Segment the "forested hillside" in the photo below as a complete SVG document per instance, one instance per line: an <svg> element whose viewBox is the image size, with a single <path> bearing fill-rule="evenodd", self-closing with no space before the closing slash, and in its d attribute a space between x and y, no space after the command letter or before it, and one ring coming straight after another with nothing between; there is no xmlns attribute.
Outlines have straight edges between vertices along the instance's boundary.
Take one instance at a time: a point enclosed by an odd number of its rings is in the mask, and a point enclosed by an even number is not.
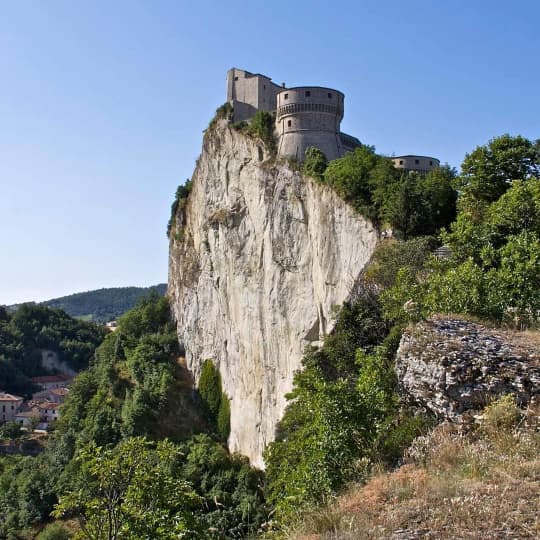
<svg viewBox="0 0 540 540"><path fill-rule="evenodd" d="M98 323L103 323L114 320L135 306L138 301L143 297L155 291L159 296L164 296L167 288L166 284L160 284L150 287L129 287L107 288L73 294L67 296L49 300L42 303L46 306L57 309L61 309L73 317L89 320Z"/></svg>
<svg viewBox="0 0 540 540"><path fill-rule="evenodd" d="M79 371L87 368L96 348L101 342L107 330L91 323L74 319L61 310L50 309L42 305L24 304L11 314L0 306L0 390L27 397L35 390L29 378L46 373L41 365L41 351L45 349L57 352L60 361L65 361L72 369Z"/></svg>

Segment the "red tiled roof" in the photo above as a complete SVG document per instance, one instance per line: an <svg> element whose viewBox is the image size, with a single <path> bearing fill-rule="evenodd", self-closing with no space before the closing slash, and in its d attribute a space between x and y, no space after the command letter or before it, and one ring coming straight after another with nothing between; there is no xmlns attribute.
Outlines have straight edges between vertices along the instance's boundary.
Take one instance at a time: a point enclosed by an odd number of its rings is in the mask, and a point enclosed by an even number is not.
<svg viewBox="0 0 540 540"><path fill-rule="evenodd" d="M50 409L54 410L58 408L60 404L59 403L49 402L42 402L37 405L39 407L38 408L47 410Z"/></svg>
<svg viewBox="0 0 540 540"><path fill-rule="evenodd" d="M6 393L2 392L0 392L0 401L19 401L24 399L21 397Z"/></svg>
<svg viewBox="0 0 540 540"><path fill-rule="evenodd" d="M64 382L72 380L72 377L62 374L56 375L50 375L31 377L31 381L38 384L43 383Z"/></svg>
<svg viewBox="0 0 540 540"><path fill-rule="evenodd" d="M49 391L51 392L49 393L60 396L64 396L68 394L70 389L61 387L59 388L55 388Z"/></svg>

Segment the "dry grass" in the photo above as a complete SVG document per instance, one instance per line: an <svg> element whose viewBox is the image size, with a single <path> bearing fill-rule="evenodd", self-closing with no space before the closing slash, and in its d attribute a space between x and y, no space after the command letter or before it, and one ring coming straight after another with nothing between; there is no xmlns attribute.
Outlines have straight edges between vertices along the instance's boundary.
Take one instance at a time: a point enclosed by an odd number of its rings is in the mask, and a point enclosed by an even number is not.
<svg viewBox="0 0 540 540"><path fill-rule="evenodd" d="M438 426L429 436L417 440L406 456L407 463L395 471L376 475L365 486L353 486L332 505L304 517L301 526L287 536L292 540L347 540L378 539L409 540L418 538L443 540L456 539L540 538L540 408L531 409L519 419L514 416L513 403L507 399L485 411L482 427L476 433L464 435L455 427L447 425ZM510 425L511 417L518 421Z"/></svg>

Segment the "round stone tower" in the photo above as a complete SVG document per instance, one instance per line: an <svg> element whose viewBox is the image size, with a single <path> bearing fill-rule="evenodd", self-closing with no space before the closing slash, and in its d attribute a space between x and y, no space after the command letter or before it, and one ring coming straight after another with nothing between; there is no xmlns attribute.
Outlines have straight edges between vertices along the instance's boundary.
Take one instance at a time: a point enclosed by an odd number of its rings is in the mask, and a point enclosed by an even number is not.
<svg viewBox="0 0 540 540"><path fill-rule="evenodd" d="M293 157L299 162L303 161L306 149L311 146L319 148L325 155L328 160L336 159L344 154L340 136L340 123L343 117L344 109L344 94L334 89L319 87L296 87L283 90L277 94L277 106L276 127L278 134L278 157Z"/></svg>

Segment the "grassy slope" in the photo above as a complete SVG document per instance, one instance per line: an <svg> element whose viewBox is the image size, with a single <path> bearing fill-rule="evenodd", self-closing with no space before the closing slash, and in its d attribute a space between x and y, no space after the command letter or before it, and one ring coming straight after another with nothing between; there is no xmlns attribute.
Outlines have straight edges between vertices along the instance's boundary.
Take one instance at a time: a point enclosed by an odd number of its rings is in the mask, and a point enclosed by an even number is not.
<svg viewBox="0 0 540 540"><path fill-rule="evenodd" d="M484 414L482 427L469 435L460 433L457 426L443 425L436 428L428 437L417 439L406 455L406 464L394 471L375 475L364 485L351 486L333 505L306 515L296 530L287 534L288 538L296 540L347 540L378 539L409 540L418 538L433 539L448 539L540 538L540 404L532 407L516 421L508 421L513 414L503 407Z"/></svg>

